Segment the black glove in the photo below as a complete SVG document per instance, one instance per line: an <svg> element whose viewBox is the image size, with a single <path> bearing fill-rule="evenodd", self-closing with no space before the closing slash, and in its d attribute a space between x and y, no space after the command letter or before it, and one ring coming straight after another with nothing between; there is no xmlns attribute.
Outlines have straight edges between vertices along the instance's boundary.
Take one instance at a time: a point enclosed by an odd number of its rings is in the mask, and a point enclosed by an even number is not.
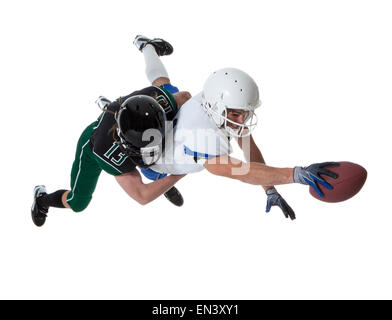
<svg viewBox="0 0 392 320"><path fill-rule="evenodd" d="M267 197L267 203L266 210L267 214L270 210L272 205L273 206L279 206L280 208L283 212L286 218L290 218L291 220L295 220L296 218L295 214L293 210L287 203L284 199L277 191L275 188L271 188L266 191Z"/></svg>
<svg viewBox="0 0 392 320"><path fill-rule="evenodd" d="M320 197L323 197L324 195L317 185L319 183L326 188L330 190L332 186L319 176L322 174L328 176L334 179L338 178L338 175L335 173L325 169L326 167L335 166L339 166L339 162L326 162L320 163L313 164L307 167L294 167L294 182L309 185L315 190Z"/></svg>

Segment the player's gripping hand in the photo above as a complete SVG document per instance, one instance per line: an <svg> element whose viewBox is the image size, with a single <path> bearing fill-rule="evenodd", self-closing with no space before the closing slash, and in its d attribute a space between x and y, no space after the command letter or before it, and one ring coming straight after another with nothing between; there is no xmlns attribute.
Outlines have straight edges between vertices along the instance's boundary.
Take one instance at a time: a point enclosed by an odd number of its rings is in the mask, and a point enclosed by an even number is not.
<svg viewBox="0 0 392 320"><path fill-rule="evenodd" d="M313 164L307 167L294 167L294 182L303 184L311 186L317 193L320 197L324 197L323 193L318 186L318 183L325 187L327 189L332 189L333 187L323 179L320 175L325 175L330 177L334 179L338 178L337 174L324 168L334 166L339 166L339 163L335 162L326 162L320 163Z"/></svg>
<svg viewBox="0 0 392 320"><path fill-rule="evenodd" d="M297 219L293 210L287 203L284 199L277 191L275 188L271 188L266 191L267 197L267 201L266 212L268 213L270 210L272 206L278 206L283 212L286 218L290 218L292 220Z"/></svg>

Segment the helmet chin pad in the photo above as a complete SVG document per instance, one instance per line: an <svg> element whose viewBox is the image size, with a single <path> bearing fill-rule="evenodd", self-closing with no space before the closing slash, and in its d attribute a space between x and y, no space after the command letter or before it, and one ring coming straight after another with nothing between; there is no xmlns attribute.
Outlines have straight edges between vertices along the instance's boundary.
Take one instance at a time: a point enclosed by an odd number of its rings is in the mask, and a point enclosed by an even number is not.
<svg viewBox="0 0 392 320"><path fill-rule="evenodd" d="M164 142L162 144L150 146L148 145L145 147L138 148L130 144L122 137L120 133L119 134L120 141L119 144L124 153L131 158L140 159L144 162L142 163L137 163L137 165L149 166L155 163L161 158Z"/></svg>
<svg viewBox="0 0 392 320"><path fill-rule="evenodd" d="M161 146L159 145L155 145L157 146L148 146L140 149L141 156L143 161L146 165L152 165L157 162L160 158L162 154Z"/></svg>

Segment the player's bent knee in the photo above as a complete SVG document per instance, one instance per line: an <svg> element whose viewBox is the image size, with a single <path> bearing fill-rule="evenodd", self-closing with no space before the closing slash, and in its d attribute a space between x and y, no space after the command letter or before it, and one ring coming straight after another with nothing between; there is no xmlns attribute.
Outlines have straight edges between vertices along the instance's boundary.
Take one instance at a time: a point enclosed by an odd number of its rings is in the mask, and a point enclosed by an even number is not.
<svg viewBox="0 0 392 320"><path fill-rule="evenodd" d="M82 212L83 211L87 208L88 205L83 205L85 206L71 207L71 208L73 212L78 213Z"/></svg>
<svg viewBox="0 0 392 320"><path fill-rule="evenodd" d="M73 211L77 213L81 212L86 209L91 201L92 197L75 197L73 198L68 200L68 204L72 210Z"/></svg>

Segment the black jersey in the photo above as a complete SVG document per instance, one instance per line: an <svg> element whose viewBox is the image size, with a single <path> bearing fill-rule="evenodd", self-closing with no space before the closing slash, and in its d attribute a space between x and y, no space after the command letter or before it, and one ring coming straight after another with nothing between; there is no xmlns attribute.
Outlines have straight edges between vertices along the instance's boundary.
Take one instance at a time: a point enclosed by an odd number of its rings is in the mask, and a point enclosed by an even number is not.
<svg viewBox="0 0 392 320"><path fill-rule="evenodd" d="M96 127L95 127L90 139L90 147L100 166L103 170L112 175L118 175L129 172L134 170L136 166L135 162L126 155L120 147L116 140L117 133L112 130L116 124L116 122L114 114L119 111L122 102L124 102L129 97L137 95L147 95L152 97L158 101L165 111L167 120L172 122L177 112L177 105L175 100L171 93L161 87L151 86L138 91L136 91L127 96L121 97L106 107L106 111L103 112L98 119Z"/></svg>

